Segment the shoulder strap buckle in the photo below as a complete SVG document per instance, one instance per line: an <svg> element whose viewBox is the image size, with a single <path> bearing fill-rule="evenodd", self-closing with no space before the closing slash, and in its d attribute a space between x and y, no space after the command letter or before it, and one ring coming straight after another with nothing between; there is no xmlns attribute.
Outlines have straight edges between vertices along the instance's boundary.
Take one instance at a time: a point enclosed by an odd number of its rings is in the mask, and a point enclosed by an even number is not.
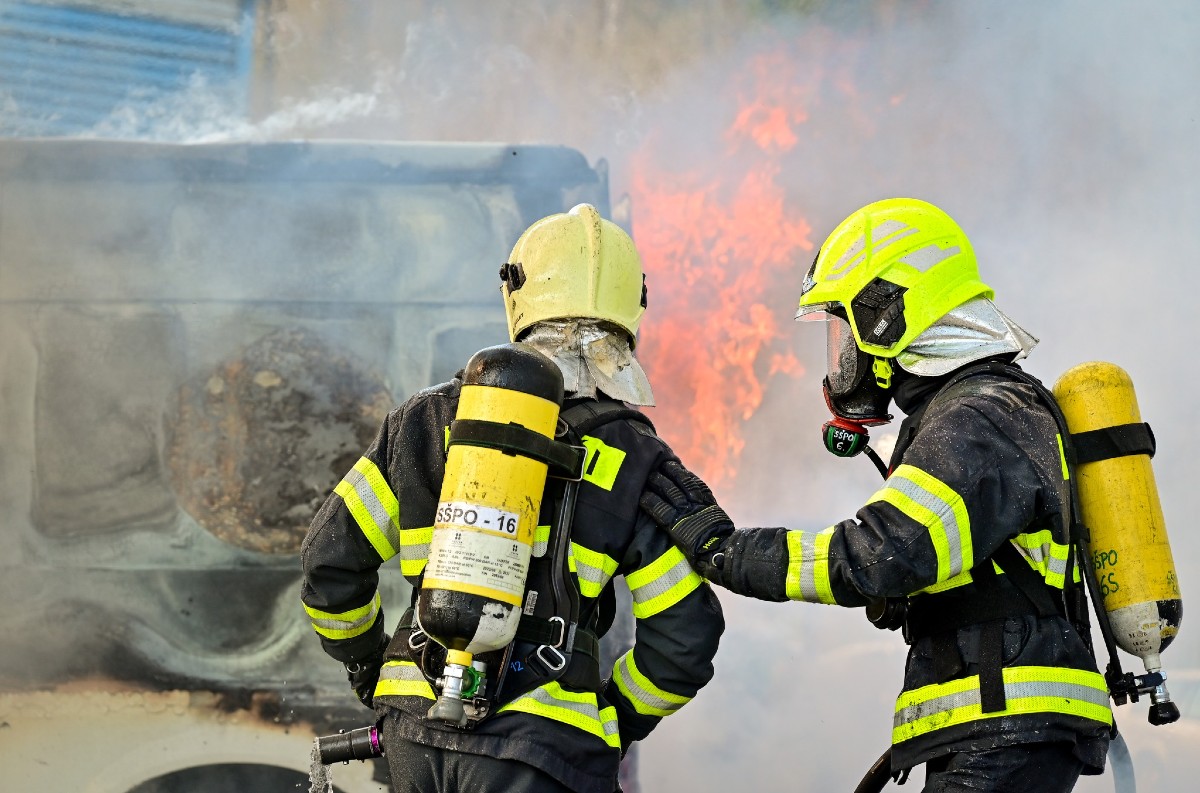
<svg viewBox="0 0 1200 793"><path fill-rule="evenodd" d="M557 672L562 670L566 666L567 660L565 656L556 648L548 645L542 645L537 648L536 653L537 657L547 668L551 672Z"/></svg>

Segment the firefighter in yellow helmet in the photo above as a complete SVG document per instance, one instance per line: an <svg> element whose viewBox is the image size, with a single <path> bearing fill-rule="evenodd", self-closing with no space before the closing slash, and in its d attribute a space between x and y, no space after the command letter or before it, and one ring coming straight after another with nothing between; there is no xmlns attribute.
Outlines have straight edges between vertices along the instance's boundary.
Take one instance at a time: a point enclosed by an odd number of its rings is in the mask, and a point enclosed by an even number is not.
<svg viewBox="0 0 1200 793"><path fill-rule="evenodd" d="M316 514L302 549L304 606L327 653L345 664L358 698L375 711L395 790L416 792L611 793L618 788L619 762L631 745L692 699L710 678L723 620L717 597L670 540L637 506L650 473L675 456L635 406L654 404L650 385L632 352L647 299L641 261L629 235L586 203L540 220L523 232L500 274L511 340L524 343L558 365L565 393L560 416L586 449L569 536L558 534L560 513L545 498L534 541L521 619L501 686L478 718L461 727L432 717L431 708L447 652L424 634L416 618L447 462L446 446L464 387L463 376L417 393L389 414L377 437ZM604 665L598 642L614 621L616 576L626 577L636 621L631 649ZM377 587L377 569L394 556L413 587L413 600L388 637ZM565 580L575 593L576 616L558 623L538 615L554 581L547 548L569 540L569 552L562 555ZM570 635L557 629L574 619Z"/></svg>
<svg viewBox="0 0 1200 793"><path fill-rule="evenodd" d="M992 304L993 291L980 279L971 243L956 223L936 206L904 197L872 203L851 215L829 235L803 282L798 318L827 320L828 368L822 387L834 417L822 434L829 450L847 457L864 447L867 426L889 422L892 403L906 414L886 474L886 482L853 517L819 530L736 529L701 480L674 462L665 463L642 503L709 580L750 597L863 607L878 627L903 629L910 651L893 721L891 768L898 775L926 763L926 793L957 791L1069 792L1080 774L1101 773L1113 722L1105 680L1096 670L1076 556L1069 530L1069 471L1048 392L1016 365L1037 342Z"/></svg>

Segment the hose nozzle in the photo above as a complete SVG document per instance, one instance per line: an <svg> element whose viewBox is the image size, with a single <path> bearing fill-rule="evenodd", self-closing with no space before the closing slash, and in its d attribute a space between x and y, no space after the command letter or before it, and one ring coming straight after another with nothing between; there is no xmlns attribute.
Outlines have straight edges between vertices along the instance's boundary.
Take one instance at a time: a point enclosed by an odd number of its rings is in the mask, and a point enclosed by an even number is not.
<svg viewBox="0 0 1200 793"><path fill-rule="evenodd" d="M317 738L317 743L320 761L324 765L328 766L339 762L347 763L351 760L363 761L382 756L384 752L376 725L352 730L348 732L343 731L336 734Z"/></svg>

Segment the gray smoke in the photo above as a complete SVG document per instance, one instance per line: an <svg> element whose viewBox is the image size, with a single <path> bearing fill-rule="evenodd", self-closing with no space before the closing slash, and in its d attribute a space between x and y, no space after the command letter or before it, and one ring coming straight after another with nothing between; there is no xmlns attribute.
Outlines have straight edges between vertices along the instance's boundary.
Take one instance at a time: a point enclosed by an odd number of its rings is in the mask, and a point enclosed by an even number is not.
<svg viewBox="0 0 1200 793"><path fill-rule="evenodd" d="M653 135L665 166L718 174L729 161L721 135L732 123L731 75L744 73L758 55L776 53L809 118L795 128L801 140L779 159L788 208L812 224L814 244L851 210L878 198L909 194L940 204L967 230L999 307L1043 341L1026 367L1049 384L1074 363L1103 358L1125 367L1136 382L1143 417L1158 431L1155 469L1184 592L1200 588L1200 541L1189 526L1198 428L1193 387L1200 378L1192 354L1200 200L1196 37L1200 8L1188 0L1149 3L1052 0L1009 3L887 2L630 3L614 0L573 3L374 2L323 20L308 4L275 0L260 39L276 78L257 87L254 119L233 115L217 93L200 84L148 115L115 114L95 134L185 141L260 140L303 137L548 142L570 145L612 164L614 200L629 188L630 158ZM898 635L877 633L856 613L804 604L760 604L722 593L729 624L712 685L644 742L640 762L645 790L849 790L886 745L905 649ZM816 436L826 413L818 391L823 361L820 330L789 326L788 345L805 365L808 375L770 380L764 406L749 422L738 478L717 490L739 523L820 528L850 516L879 483L866 460L838 461L821 450ZM1144 724L1145 703L1119 709L1144 790L1189 792L1200 769L1200 629L1185 618L1182 635L1163 658L1189 722L1152 730ZM790 281L778 284L779 312L791 307L807 261L797 261ZM1111 778L1083 782L1079 790L1110 790Z"/></svg>

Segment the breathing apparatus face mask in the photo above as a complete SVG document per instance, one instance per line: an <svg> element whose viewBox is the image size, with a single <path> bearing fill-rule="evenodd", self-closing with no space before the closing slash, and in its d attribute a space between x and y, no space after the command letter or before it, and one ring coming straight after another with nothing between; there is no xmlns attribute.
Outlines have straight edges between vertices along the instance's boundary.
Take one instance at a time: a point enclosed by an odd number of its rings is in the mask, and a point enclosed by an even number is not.
<svg viewBox="0 0 1200 793"><path fill-rule="evenodd" d="M831 306L818 316L810 315L803 318L825 319L827 332L827 374L823 382L824 399L835 418L822 427L822 437L827 450L841 457L855 456L865 448L869 439L866 427L888 423L893 417L887 411L891 397L891 363L868 354L858 348L844 308Z"/></svg>

